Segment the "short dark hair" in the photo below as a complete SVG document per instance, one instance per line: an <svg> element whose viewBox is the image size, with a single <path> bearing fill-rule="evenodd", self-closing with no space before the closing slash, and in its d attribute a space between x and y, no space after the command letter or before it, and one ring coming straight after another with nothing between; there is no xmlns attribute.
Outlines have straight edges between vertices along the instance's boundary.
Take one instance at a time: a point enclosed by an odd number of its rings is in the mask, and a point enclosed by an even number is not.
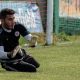
<svg viewBox="0 0 80 80"><path fill-rule="evenodd" d="M2 9L0 12L0 19L5 19L7 15L11 15L15 14L15 11L13 9L5 8L6 9Z"/></svg>

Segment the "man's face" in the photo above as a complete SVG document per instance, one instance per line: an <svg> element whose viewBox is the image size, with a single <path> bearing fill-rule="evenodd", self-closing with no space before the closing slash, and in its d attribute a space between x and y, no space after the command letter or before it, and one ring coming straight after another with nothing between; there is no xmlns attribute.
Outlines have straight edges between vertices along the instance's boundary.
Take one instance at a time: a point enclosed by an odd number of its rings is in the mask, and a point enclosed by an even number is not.
<svg viewBox="0 0 80 80"><path fill-rule="evenodd" d="M7 15L5 19L2 20L2 25L3 23L4 27L10 30L13 29L13 28L15 24L14 18L15 19L14 15Z"/></svg>

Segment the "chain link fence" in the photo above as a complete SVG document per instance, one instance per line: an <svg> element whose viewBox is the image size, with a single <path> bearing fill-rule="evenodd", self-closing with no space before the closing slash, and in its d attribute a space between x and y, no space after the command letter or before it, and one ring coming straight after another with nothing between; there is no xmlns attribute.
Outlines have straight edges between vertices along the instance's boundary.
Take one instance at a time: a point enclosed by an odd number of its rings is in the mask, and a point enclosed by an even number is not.
<svg viewBox="0 0 80 80"><path fill-rule="evenodd" d="M64 32L70 35L76 34L80 34L80 0L59 0L59 32Z"/></svg>

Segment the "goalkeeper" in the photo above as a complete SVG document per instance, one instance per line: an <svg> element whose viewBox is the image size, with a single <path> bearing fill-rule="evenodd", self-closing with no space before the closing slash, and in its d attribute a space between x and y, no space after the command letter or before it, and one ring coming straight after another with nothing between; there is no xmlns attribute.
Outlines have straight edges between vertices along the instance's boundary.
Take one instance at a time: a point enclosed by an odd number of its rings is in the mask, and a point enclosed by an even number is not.
<svg viewBox="0 0 80 80"><path fill-rule="evenodd" d="M1 22L0 27L0 59L2 68L3 68L9 71L14 71L29 72L36 72L38 67L39 67L39 63L31 56L27 54L27 53L24 49L20 48L19 43L20 35L21 35L27 40L31 43L30 44L29 46L34 47L37 45L37 37L30 34L25 27L25 26L19 23L15 22L15 15L14 17L15 11L11 9L5 8L6 9L2 9L0 12L0 18Z"/></svg>

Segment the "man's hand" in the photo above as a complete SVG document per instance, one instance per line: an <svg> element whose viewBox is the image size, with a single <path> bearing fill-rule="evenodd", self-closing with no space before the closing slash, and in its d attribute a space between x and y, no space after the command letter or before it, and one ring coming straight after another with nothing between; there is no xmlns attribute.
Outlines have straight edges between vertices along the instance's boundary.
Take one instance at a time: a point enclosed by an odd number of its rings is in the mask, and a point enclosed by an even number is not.
<svg viewBox="0 0 80 80"><path fill-rule="evenodd" d="M16 46L16 48L10 52L7 53L7 56L10 58L14 58L20 49L21 49L20 46Z"/></svg>
<svg viewBox="0 0 80 80"><path fill-rule="evenodd" d="M29 43L29 47L36 47L37 46L37 42L38 36L34 36L36 35L32 36L31 41Z"/></svg>

